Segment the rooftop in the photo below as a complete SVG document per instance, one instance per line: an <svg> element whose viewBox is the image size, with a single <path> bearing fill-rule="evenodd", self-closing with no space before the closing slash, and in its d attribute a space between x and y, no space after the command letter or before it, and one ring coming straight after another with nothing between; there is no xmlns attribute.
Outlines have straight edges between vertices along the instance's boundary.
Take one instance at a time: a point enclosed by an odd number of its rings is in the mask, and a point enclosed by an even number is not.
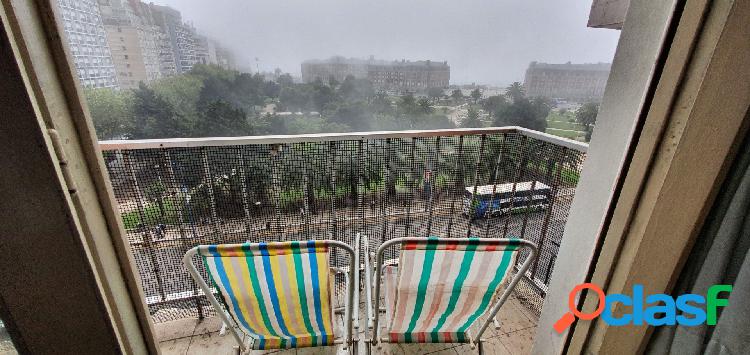
<svg viewBox="0 0 750 355"><path fill-rule="evenodd" d="M440 61L424 60L412 61L404 59L391 61L376 59L372 57L368 59L358 58L347 58L340 56L334 56L327 59L312 59L304 61L303 64L321 64L336 63L354 65L383 65L406 66L447 66L447 61Z"/></svg>

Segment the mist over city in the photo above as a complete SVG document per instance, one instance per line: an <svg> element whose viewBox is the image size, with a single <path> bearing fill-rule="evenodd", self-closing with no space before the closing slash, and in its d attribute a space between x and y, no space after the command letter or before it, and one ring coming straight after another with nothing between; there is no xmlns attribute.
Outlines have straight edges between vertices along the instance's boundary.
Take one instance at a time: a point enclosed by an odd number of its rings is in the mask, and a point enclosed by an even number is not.
<svg viewBox="0 0 750 355"><path fill-rule="evenodd" d="M216 2L163 0L157 3L137 0L60 0L58 4L63 32L100 139L143 139L380 131L518 126L573 140L588 142L593 130L620 32L607 26L589 25L589 3L546 3L503 1L440 2L387 0L376 2L315 1L239 1L221 0Z"/></svg>
<svg viewBox="0 0 750 355"><path fill-rule="evenodd" d="M448 61L451 67L451 84L487 84L504 86L516 81L523 81L524 72L531 61L554 63L586 63L611 62L620 31L586 27L591 3L587 1L496 1L482 0L460 1L409 1L387 0L382 1L302 0L276 1L269 0L253 1L227 0L208 1L194 0L160 0L155 3L168 5L182 12L184 20L192 22L199 31L222 42L236 54L238 67L255 69L256 61L261 71L272 71L277 67L292 74L299 73L301 62L308 59L322 59L337 55L345 57L367 58L371 55L384 60L421 60Z"/></svg>

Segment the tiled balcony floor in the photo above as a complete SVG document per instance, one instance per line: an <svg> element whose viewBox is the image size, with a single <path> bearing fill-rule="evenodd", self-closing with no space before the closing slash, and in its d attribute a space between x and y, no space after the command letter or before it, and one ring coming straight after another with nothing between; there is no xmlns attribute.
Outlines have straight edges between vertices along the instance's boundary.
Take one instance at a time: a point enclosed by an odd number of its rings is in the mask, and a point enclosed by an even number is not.
<svg viewBox="0 0 750 355"><path fill-rule="evenodd" d="M236 343L230 333L220 337L218 333L221 323L217 317L210 317L199 322L198 319L186 319L156 324L156 334L162 354L167 355L202 354L214 354L225 355L232 354L232 349ZM491 324L485 333L485 353L489 355L494 354L529 354L536 329L537 317L524 306L516 297L512 296L497 315L502 327L498 331ZM373 348L373 354L405 355L418 354L462 354L478 353L467 345L451 344L384 344L381 349ZM254 354L276 353L280 355L303 354L331 354L344 354L340 347L310 348L295 350L255 351ZM364 354L363 342L360 342L360 349L359 354ZM364 319L361 315L360 322L364 325ZM360 326L360 335L364 331Z"/></svg>

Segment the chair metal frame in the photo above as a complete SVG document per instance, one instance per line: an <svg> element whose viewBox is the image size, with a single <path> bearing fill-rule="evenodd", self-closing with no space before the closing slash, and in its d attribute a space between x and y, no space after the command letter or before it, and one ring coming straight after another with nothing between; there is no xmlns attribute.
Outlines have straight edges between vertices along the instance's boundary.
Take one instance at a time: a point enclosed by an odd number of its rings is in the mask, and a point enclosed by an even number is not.
<svg viewBox="0 0 750 355"><path fill-rule="evenodd" d="M367 284L366 291L368 319L368 327L372 332L372 337L365 336L366 348L369 354L370 346L376 346L380 343L391 343L390 339L386 337L381 338L379 329L380 299L384 254L387 249L397 244L402 245L409 242L423 242L429 240L439 243L472 242L480 245L497 244L506 246L512 243L517 244L518 248L513 252L520 252L522 248L528 249L529 253L523 263L501 295L497 297L493 306L483 314L488 316L479 329L474 337L467 333L471 349L478 348L482 354L482 335L492 321L497 325L496 316L502 306L508 298L517 284L529 268L537 255L538 247L532 242L525 240L514 240L503 238L435 238L431 239L420 237L403 237L389 240L383 243L378 249L376 256L374 284L370 284L368 280L372 271L368 261L370 256L366 254L365 263L365 277ZM374 308L373 305L373 298L370 292L370 288L374 288ZM368 245L365 236L365 254Z"/></svg>
<svg viewBox="0 0 750 355"><path fill-rule="evenodd" d="M358 314L358 308L354 310L355 289L359 288L358 282L359 276L355 277L355 266L359 258L359 245L354 248L343 242L332 240L320 240L326 247L343 249L349 256L349 265L348 270L341 268L333 268L336 273L342 273L346 276L345 280L347 287L347 299L345 307L345 314L344 318L345 326L343 339L339 338L334 341L334 345L344 344L344 350L349 349L350 353L356 354L357 346L353 331L353 314ZM210 287L200 274L193 261L196 254L197 256L199 245L189 250L183 258L183 263L206 297L211 305L216 309L219 316L223 322L230 330L233 336L239 345L239 349L242 354L248 353L253 349L245 345L241 335L239 327L233 317L232 318L216 298ZM257 340L253 335L242 331L253 341Z"/></svg>

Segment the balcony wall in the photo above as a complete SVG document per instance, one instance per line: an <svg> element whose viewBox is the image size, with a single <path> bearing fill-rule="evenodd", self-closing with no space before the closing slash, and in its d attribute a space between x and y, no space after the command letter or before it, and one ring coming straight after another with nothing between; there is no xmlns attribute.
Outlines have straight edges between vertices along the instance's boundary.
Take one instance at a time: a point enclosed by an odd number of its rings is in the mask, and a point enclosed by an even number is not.
<svg viewBox="0 0 750 355"><path fill-rule="evenodd" d="M586 150L585 144L515 127L480 129L358 133L313 135L119 141L100 142L149 308L156 322L209 315L213 312L181 264L181 258L189 248L201 244L320 239L334 239L352 243L357 232L368 235L373 250L386 240L402 236L481 237L514 237L528 239L540 245L540 257L529 272L517 296L535 311L539 311L554 263ZM551 188L550 203L544 210L525 209L512 214L471 218L464 211L468 187L528 181L543 183ZM336 254L332 262L345 265Z"/></svg>

